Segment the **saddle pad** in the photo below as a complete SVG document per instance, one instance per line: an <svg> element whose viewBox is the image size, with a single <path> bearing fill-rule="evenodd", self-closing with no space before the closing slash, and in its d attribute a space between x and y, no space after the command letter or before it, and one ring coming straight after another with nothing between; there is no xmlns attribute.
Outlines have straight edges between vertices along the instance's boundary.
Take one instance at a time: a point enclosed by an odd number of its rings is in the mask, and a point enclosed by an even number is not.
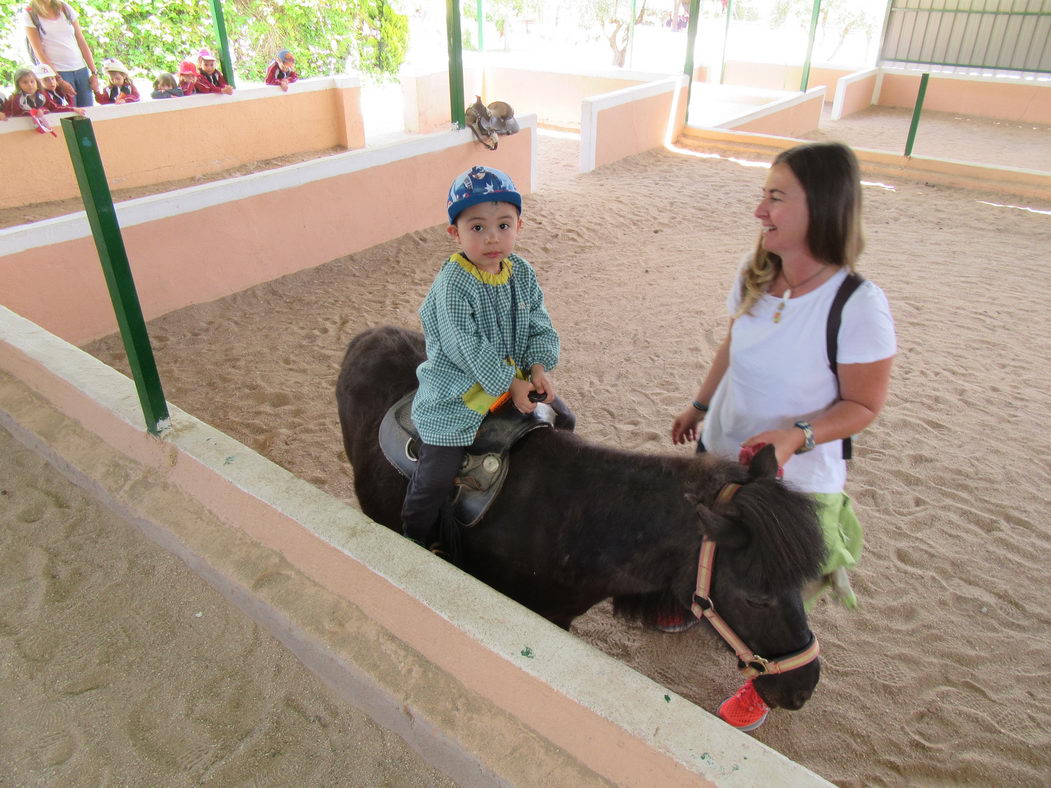
<svg viewBox="0 0 1051 788"><path fill-rule="evenodd" d="M556 412L549 406L540 402L532 414L522 414L509 402L504 406L490 414L483 420L473 444L467 448L457 481L457 489L453 504L453 517L460 524L467 527L475 525L484 515L501 489L509 469L508 451L522 437L535 429L553 427ZM407 479L415 474L418 447L420 440L411 416L412 401L415 394L414 389L392 405L382 419L379 430L379 445L386 459Z"/></svg>

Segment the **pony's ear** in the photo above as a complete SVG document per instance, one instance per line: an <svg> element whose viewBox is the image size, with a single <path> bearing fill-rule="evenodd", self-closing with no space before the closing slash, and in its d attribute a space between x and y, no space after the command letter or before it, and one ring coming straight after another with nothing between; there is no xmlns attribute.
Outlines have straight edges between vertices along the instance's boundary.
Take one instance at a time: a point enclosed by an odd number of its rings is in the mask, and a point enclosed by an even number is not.
<svg viewBox="0 0 1051 788"><path fill-rule="evenodd" d="M709 538L719 546L728 549L742 549L749 543L749 533L745 528L731 519L711 513L710 517L708 518L706 532Z"/></svg>
<svg viewBox="0 0 1051 788"><path fill-rule="evenodd" d="M749 474L753 479L757 479L765 477L775 478L777 473L778 467L777 458L773 444L765 444L754 456L749 466Z"/></svg>

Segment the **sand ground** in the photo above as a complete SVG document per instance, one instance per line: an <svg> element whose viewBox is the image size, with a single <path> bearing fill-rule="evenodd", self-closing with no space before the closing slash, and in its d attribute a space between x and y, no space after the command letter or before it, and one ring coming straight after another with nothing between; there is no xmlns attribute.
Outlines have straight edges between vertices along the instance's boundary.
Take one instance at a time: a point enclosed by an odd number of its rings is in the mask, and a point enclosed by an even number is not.
<svg viewBox="0 0 1051 788"><path fill-rule="evenodd" d="M1051 456L1039 437L1051 417L1051 316L1039 295L1051 241L1051 204L903 181L866 187L867 250L860 270L886 290L898 324L899 350L888 404L878 423L859 438L848 484L866 527L866 552L853 578L862 606L855 614L822 603L810 619L824 649L824 676L811 703L797 713L776 712L754 736L838 784L856 786L914 784L1045 785L1051 770L1048 694L1051 684L1051 595L1045 568L1051 534ZM684 150L647 152L583 176L575 174L576 141L541 135L539 191L525 199L525 225L517 250L537 267L565 351L555 379L578 415L578 431L591 440L642 452L673 452L666 434L675 413L689 400L726 328L723 304L736 258L754 243L757 229L751 214L765 172L758 167ZM353 502L351 473L340 442L332 389L342 353L351 336L376 323L418 326L415 311L450 244L442 227L434 227L208 304L196 305L149 323L167 398L340 499ZM671 636L620 623L603 604L574 623L574 633L709 710L739 683L730 658L705 627ZM30 639L49 612L26 609L49 599L27 556L12 573L23 588L18 604L5 603L3 639ZM202 717L236 723L244 712L221 701L246 675L217 667ZM66 572L78 579L126 552L105 545L106 536L79 542ZM162 629L191 636L203 603L176 605ZM109 336L86 349L120 369L127 368L118 340ZM206 620L236 633L249 625L217 601ZM64 653L59 640L23 681L47 685L47 663ZM57 516L71 493L40 497L41 517ZM138 681L174 694L171 666ZM40 704L42 720L65 719L69 700L57 694L57 707ZM101 588L86 588L81 596L104 617L109 613ZM156 636L148 632L126 651L155 651ZM104 740L100 751L83 756L97 770L111 753ZM157 583L139 582L135 598L157 594ZM135 752L157 769L174 758ZM190 732L187 745L208 741L203 732ZM52 742L44 723L35 741ZM99 638L72 633L79 645Z"/></svg>
<svg viewBox="0 0 1051 788"><path fill-rule="evenodd" d="M273 785L445 786L454 784L426 764L400 739L336 696L275 639L252 622L176 558L148 540L132 525L116 516L0 428L0 672L0 786L183 785Z"/></svg>

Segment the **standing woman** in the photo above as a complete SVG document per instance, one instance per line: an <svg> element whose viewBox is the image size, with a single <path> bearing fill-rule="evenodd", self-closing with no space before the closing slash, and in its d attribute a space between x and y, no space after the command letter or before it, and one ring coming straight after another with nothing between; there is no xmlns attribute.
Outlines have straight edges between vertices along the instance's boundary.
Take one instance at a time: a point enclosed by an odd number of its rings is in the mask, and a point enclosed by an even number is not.
<svg viewBox="0 0 1051 788"><path fill-rule="evenodd" d="M855 564L861 552L861 529L845 490L846 470L843 441L871 424L885 403L896 342L893 321L884 292L871 281L864 281L844 304L836 354L838 377L830 368L826 333L830 309L841 285L854 270L863 247L860 174L856 157L849 148L836 142L800 145L779 154L772 165L754 215L762 225L757 248L742 265L728 298L729 328L694 399L673 422L671 436L675 445L698 439L698 423L705 420L697 449L736 460L744 449L772 443L788 484L815 497L828 551L823 580L848 608L857 604L844 571ZM768 708L749 682L719 709L721 718L748 731L764 721ZM690 615L660 628L679 632L693 622Z"/></svg>
<svg viewBox="0 0 1051 788"><path fill-rule="evenodd" d="M73 87L76 93L76 107L93 106L93 91L98 90L99 84L94 59L80 27L77 12L61 0L30 0L29 5L22 10L22 21L31 49L37 61L51 67L59 76Z"/></svg>

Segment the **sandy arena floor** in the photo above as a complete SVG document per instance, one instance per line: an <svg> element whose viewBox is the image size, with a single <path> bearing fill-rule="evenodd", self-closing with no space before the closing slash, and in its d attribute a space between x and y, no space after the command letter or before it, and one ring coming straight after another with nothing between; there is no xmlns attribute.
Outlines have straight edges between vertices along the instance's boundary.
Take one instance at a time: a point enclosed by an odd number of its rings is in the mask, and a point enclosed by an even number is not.
<svg viewBox="0 0 1051 788"><path fill-rule="evenodd" d="M1051 459L1039 439L1051 417L1051 314L1033 294L1046 279L1046 256L1051 244L1051 204L904 181L866 187L867 248L860 270L886 290L897 322L899 347L889 401L879 422L859 438L848 484L866 528L866 552L854 577L862 608L852 614L823 603L811 623L822 642L825 670L814 699L799 713L776 712L754 736L840 785L957 784L1042 785L1050 772L1051 716L1045 701L1051 684L1051 589L1046 582L1046 557L1051 546ZM723 305L737 257L754 244L757 228L751 213L764 176L763 169L669 150L645 153L583 176L575 173L577 142L541 135L539 191L526 198L519 250L538 270L565 351L555 379L579 416L578 431L591 440L642 452L670 452L670 421L695 389L726 327ZM167 398L340 499L353 501L351 472L342 451L333 397L334 382L345 343L364 327L384 323L417 326L415 311L450 245L443 227L434 227L208 304L191 307L150 322L150 329ZM621 624L601 605L573 625L576 634L710 711L738 682L732 660L704 627L676 637ZM111 336L86 348L117 368L126 368L119 342Z"/></svg>

